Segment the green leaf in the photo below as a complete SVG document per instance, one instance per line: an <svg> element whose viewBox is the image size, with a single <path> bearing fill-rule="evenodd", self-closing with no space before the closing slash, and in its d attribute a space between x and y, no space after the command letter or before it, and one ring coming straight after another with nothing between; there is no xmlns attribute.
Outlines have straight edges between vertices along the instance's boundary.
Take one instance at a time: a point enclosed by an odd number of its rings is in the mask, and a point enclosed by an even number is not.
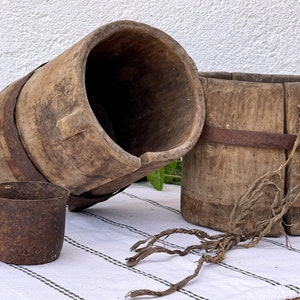
<svg viewBox="0 0 300 300"><path fill-rule="evenodd" d="M163 166L163 168L156 170L153 172L147 175L147 179L155 189L161 191L163 189L164 179L165 169Z"/></svg>
<svg viewBox="0 0 300 300"><path fill-rule="evenodd" d="M181 159L179 159L172 162L164 167L153 172L147 175L147 177L146 177L155 189L161 191L163 188L163 184L166 183L179 185L181 184L182 168L182 164Z"/></svg>
<svg viewBox="0 0 300 300"><path fill-rule="evenodd" d="M180 185L181 183L182 168L181 161L180 159L179 159L172 162L168 165L165 167L165 171L164 182L167 183Z"/></svg>
<svg viewBox="0 0 300 300"><path fill-rule="evenodd" d="M178 165L178 161L176 160L172 162L165 166L165 174L174 174L177 166Z"/></svg>

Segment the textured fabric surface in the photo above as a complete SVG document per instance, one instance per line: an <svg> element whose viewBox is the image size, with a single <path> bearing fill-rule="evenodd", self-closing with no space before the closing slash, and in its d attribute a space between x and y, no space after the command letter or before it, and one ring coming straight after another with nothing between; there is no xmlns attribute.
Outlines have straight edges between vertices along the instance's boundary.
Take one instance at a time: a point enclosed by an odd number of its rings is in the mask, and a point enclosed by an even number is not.
<svg viewBox="0 0 300 300"><path fill-rule="evenodd" d="M136 242L168 228L180 227L194 228L197 227L184 221L180 213L180 186L165 185L163 192L155 191L147 182L132 185L121 193L106 201L79 213L67 213L65 239L60 257L55 261L44 265L28 266L19 266L0 263L0 299L31 299L84 299L89 300L98 299L123 299L130 290L145 288L160 290L165 289L171 284L192 273L201 253L194 253L184 257L170 256L163 254L155 254L133 268L127 267L125 258L131 256L130 247ZM189 299L205 300L236 299L284 300L300 297L300 237L288 237L293 249L287 250L285 236L277 238L264 238L256 247L249 249L233 248L222 263L217 265L205 265L198 276L180 291L162 299L182 300ZM169 247L181 247L197 242L194 238L182 235L176 235L160 242ZM215 233L211 230L203 229L209 233Z"/></svg>

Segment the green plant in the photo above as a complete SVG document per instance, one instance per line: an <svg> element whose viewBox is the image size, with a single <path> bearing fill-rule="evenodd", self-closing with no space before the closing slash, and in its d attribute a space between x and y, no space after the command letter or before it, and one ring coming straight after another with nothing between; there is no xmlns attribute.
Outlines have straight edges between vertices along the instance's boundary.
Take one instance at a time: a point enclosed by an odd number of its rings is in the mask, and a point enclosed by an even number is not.
<svg viewBox="0 0 300 300"><path fill-rule="evenodd" d="M155 189L161 191L163 188L163 184L165 183L181 185L182 167L182 163L181 159L177 159L169 164L151 173L146 176L147 179Z"/></svg>

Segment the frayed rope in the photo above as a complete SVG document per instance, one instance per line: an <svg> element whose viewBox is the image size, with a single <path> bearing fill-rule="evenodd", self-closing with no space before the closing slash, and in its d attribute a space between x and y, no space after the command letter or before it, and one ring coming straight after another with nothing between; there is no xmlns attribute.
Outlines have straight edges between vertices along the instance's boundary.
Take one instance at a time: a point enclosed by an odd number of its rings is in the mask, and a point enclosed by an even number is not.
<svg viewBox="0 0 300 300"><path fill-rule="evenodd" d="M174 228L165 230L158 234L144 240L139 241L132 246L130 250L137 253L133 256L126 259L128 266L132 267L136 265L145 258L155 253L166 253L170 255L175 255L184 256L194 250L201 250L203 253L199 260L193 273L162 291L156 291L148 289L142 289L131 291L125 296L128 298L133 298L141 296L152 296L159 297L167 295L179 290L198 275L204 263L212 263L216 264L222 262L226 256L226 252L236 246L240 246L248 248L254 246L271 230L272 226L282 220L288 210L295 201L300 198L300 184L293 188L285 197L279 183L284 173L285 168L291 161L300 143L300 133L298 133L294 146L288 158L276 171L268 173L257 179L242 197L236 202L230 217L228 232L214 235L209 235L204 231L197 229ZM270 213L263 221L258 221L250 228L246 226L247 217L253 210L256 204L266 192L273 195L273 202L271 206ZM156 244L160 239L164 239L173 234L187 234L197 237L200 242L196 244L188 246L183 250L173 249L169 249L165 246L161 246Z"/></svg>

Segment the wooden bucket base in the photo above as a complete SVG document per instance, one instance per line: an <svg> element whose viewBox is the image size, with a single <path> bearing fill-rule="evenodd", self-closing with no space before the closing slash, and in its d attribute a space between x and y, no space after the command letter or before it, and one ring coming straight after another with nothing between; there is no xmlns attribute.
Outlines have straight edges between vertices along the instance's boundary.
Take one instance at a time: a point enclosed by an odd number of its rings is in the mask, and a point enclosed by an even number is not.
<svg viewBox="0 0 300 300"><path fill-rule="evenodd" d="M235 201L241 197L256 179L268 172L277 170L281 163L287 158L289 151L283 141L287 134L294 135L299 131L299 111L297 107L300 103L300 76L261 75L257 74L225 73L200 73L200 80L204 89L207 112L204 130L197 144L183 159L183 172L181 202L181 209L183 217L189 222L221 231L227 231L229 219ZM300 183L300 154L298 150L292 163L286 171L285 177L279 185L287 193L291 188ZM264 196L248 218L246 228L251 228L257 221L265 219L271 212L271 205L274 195L270 194ZM300 235L300 201L294 203L286 217L284 226L287 233L294 235ZM216 128L220 131L217 139L213 141L205 139L205 132L207 128ZM260 142L256 135L251 136L252 132L276 134L266 144ZM281 223L274 225L268 235L277 237L281 232ZM244 143L240 144L233 139L239 134ZM235 131L232 138L224 136L226 132ZM246 134L249 130L252 141L248 141ZM275 145L277 141L279 145Z"/></svg>

